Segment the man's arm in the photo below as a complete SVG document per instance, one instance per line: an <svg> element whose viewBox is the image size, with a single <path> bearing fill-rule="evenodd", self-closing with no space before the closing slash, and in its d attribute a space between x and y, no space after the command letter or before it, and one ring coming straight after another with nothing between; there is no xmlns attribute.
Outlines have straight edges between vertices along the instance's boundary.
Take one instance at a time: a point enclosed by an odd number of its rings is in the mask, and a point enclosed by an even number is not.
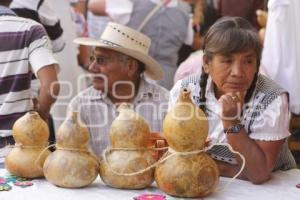
<svg viewBox="0 0 300 200"><path fill-rule="evenodd" d="M41 85L38 99L39 103L37 110L41 117L47 122L48 120L50 109L52 104L56 101L56 97L58 96L60 87L58 82L57 75L55 68L55 64L51 64L53 65L48 65L41 68L37 73L37 77L39 80Z"/></svg>

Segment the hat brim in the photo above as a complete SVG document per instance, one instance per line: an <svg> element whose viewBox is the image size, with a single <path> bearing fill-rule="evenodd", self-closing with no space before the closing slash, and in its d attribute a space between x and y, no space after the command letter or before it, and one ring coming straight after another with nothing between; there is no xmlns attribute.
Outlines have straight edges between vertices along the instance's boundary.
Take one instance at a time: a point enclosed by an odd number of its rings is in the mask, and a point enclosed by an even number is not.
<svg viewBox="0 0 300 200"><path fill-rule="evenodd" d="M99 47L116 51L125 54L134 58L140 61L145 64L145 70L144 74L151 79L155 80L159 80L163 79L164 74L163 70L158 62L157 62L151 57L142 53L120 46L112 46L105 43L103 41L85 37L80 37L82 38L75 38L74 43L82 45L90 46Z"/></svg>

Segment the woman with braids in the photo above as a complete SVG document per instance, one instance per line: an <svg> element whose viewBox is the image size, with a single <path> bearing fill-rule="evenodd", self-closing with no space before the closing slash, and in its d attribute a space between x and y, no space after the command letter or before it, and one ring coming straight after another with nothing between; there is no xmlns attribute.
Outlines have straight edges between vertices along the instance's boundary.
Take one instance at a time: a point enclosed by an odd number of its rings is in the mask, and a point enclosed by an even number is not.
<svg viewBox="0 0 300 200"><path fill-rule="evenodd" d="M289 119L288 94L271 80L264 76L258 73L259 69L262 47L255 31L247 20L237 17L226 17L218 20L208 31L204 39L204 49L202 73L197 75L192 75L178 82L171 91L170 98L170 106L174 105L182 87L186 87L190 89L193 102L205 111L209 121L209 134L208 138L211 144L218 143L228 143L245 157L245 166L243 171L239 178L248 180L255 184L261 184L269 179L272 171L279 169L284 170L297 167L287 145L287 137L290 135L289 130ZM242 161L240 157L231 153L227 147L219 145L214 147L208 152L217 163L222 176L233 177L240 169L242 165Z"/></svg>

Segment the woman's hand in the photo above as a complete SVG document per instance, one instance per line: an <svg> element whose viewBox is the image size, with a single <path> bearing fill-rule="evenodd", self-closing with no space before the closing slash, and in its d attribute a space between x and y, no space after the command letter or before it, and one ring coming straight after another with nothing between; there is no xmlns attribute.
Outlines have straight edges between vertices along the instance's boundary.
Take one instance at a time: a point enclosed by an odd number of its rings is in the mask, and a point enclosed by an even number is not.
<svg viewBox="0 0 300 200"><path fill-rule="evenodd" d="M245 94L240 92L235 92L237 93L228 93L221 96L218 101L221 105L221 109L220 116L221 118L225 129L230 127L235 124L238 123L242 109L244 102L244 98Z"/></svg>

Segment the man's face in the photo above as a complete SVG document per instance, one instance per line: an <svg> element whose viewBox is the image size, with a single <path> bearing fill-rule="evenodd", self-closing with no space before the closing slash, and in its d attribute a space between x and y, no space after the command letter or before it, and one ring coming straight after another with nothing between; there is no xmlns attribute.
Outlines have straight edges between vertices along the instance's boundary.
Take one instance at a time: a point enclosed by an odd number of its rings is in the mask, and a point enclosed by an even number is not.
<svg viewBox="0 0 300 200"><path fill-rule="evenodd" d="M127 81L129 80L128 73L127 60L121 59L121 58L118 53L115 52L111 50L96 48L91 56L91 63L89 67L89 71L94 75L93 78L92 82L93 86L95 89L103 91L108 90L108 92L111 92L114 84L119 81Z"/></svg>

